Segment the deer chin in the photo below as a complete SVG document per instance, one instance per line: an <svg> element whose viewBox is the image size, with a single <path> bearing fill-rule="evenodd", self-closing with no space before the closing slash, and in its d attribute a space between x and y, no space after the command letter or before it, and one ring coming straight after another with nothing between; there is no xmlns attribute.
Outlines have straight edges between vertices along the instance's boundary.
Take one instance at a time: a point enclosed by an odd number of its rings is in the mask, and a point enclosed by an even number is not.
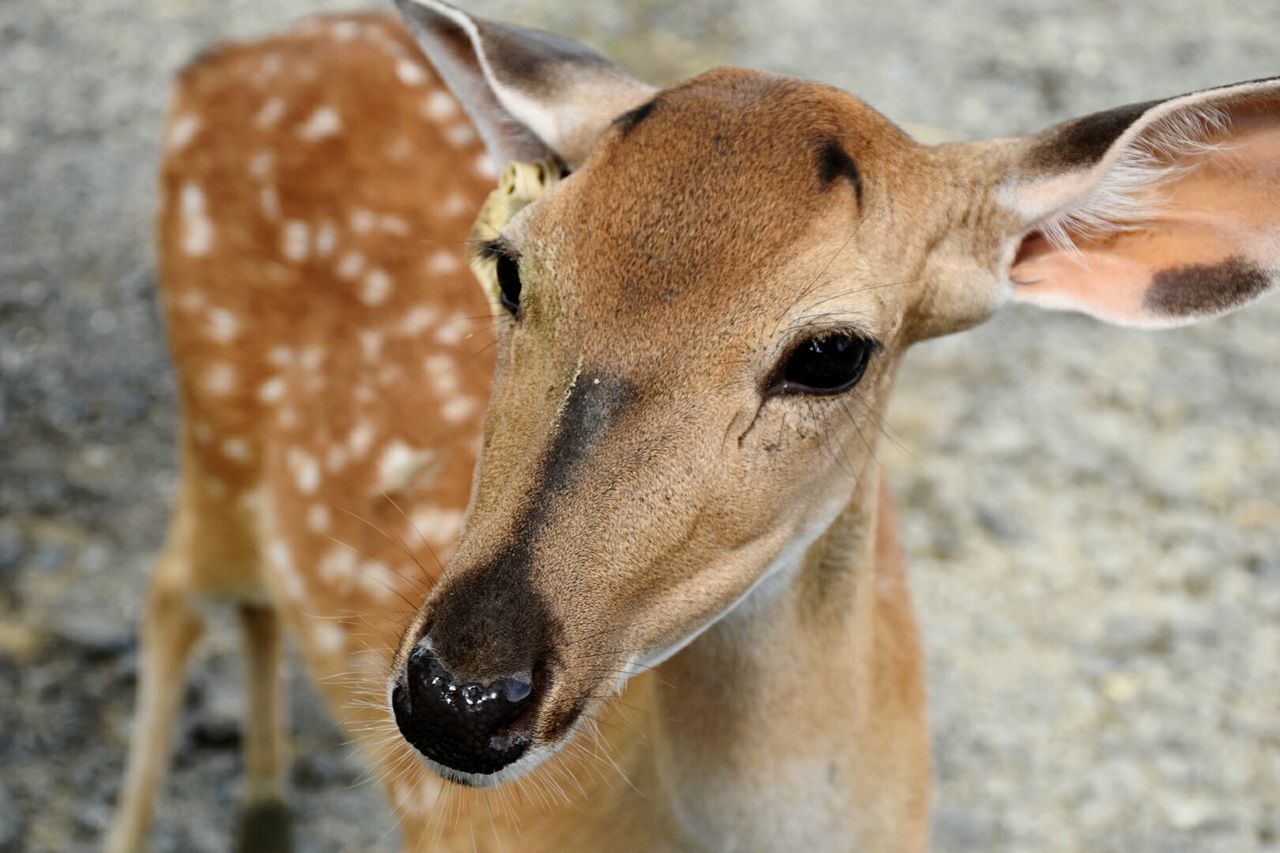
<svg viewBox="0 0 1280 853"><path fill-rule="evenodd" d="M534 770L558 752L563 745L567 743L574 733L571 729L553 745L532 746L516 761L496 772L487 774L471 773L456 770L439 763L419 753L419 760L432 771L445 780L465 787L480 788L494 788L521 778Z"/></svg>

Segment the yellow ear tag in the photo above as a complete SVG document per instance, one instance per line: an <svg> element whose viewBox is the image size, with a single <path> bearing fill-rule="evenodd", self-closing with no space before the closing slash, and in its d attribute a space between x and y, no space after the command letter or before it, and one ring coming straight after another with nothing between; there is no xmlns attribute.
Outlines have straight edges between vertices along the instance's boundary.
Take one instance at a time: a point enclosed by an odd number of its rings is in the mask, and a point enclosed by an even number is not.
<svg viewBox="0 0 1280 853"><path fill-rule="evenodd" d="M512 162L507 164L500 178L498 186L487 198L472 229L472 245L478 247L495 240L514 215L538 198L561 177L558 167L550 162ZM497 280L495 259L481 251L472 250L470 267L482 286L496 314L501 309L500 294Z"/></svg>

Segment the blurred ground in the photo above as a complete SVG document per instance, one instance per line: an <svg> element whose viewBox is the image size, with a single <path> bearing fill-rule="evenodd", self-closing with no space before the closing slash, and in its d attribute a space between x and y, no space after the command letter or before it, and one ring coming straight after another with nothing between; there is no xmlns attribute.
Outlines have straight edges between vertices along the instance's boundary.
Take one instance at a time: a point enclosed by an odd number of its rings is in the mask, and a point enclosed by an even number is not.
<svg viewBox="0 0 1280 853"><path fill-rule="evenodd" d="M1082 319L1014 310L976 332L921 347L902 373L884 457L893 469L928 647L936 760L936 848L959 851L1280 851L1280 336L1280 299L1231 319L1160 335L1119 332ZM292 0L10 0L0 5L0 831L0 850L92 850L116 793L134 681L133 630L150 555L160 544L174 478L174 408L149 252L154 163L169 74L210 41L259 34L308 12L351 4ZM896 120L929 122L977 136L1021 133L1078 113L1216 84L1276 74L1275 0L1090 0L1076 4L907 0L880 5L795 0L785 3L488 2L471 7L582 38L662 83L724 61L814 77L852 89ZM175 773L164 796L155 847L160 851L223 850L238 791L238 663L226 621L219 622L194 669ZM293 684L298 760L293 779L305 850L390 848L385 810L304 683Z"/></svg>

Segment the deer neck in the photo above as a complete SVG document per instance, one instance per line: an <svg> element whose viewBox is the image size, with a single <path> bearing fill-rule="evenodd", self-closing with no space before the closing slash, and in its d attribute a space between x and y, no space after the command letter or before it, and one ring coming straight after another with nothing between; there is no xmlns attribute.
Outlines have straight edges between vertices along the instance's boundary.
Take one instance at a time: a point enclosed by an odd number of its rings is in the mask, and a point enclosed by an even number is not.
<svg viewBox="0 0 1280 853"><path fill-rule="evenodd" d="M877 676L887 670L886 644L878 641L877 547L878 471L870 466L857 495L827 530L689 646L658 669L644 693L642 720L650 748L645 754L653 766L637 768L651 786L649 808L661 811L679 849L786 849L786 845L803 845L803 849L831 849L834 839L876 838L877 802L882 797L881 752L893 746L875 741L881 727Z"/></svg>

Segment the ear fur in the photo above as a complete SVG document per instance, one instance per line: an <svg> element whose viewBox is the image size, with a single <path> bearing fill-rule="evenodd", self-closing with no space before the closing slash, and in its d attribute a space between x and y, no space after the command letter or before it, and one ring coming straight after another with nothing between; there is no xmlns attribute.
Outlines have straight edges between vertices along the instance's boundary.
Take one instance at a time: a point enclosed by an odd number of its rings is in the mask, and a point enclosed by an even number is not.
<svg viewBox="0 0 1280 853"><path fill-rule="evenodd" d="M1160 101L1121 107L1068 122L1023 140L956 145L960 167L986 171L980 180L990 186L989 215L971 236L975 254L986 255L995 244L994 276L1002 297L1051 309L1080 311L1119 325L1156 328L1189 324L1233 311L1280 286L1280 78L1218 88Z"/></svg>
<svg viewBox="0 0 1280 853"><path fill-rule="evenodd" d="M583 45L553 34L470 16L450 4L436 0L395 0L427 56L469 113L499 170L512 161L532 162L554 160L575 169L587 156L601 132L617 116L650 99L656 90Z"/></svg>

